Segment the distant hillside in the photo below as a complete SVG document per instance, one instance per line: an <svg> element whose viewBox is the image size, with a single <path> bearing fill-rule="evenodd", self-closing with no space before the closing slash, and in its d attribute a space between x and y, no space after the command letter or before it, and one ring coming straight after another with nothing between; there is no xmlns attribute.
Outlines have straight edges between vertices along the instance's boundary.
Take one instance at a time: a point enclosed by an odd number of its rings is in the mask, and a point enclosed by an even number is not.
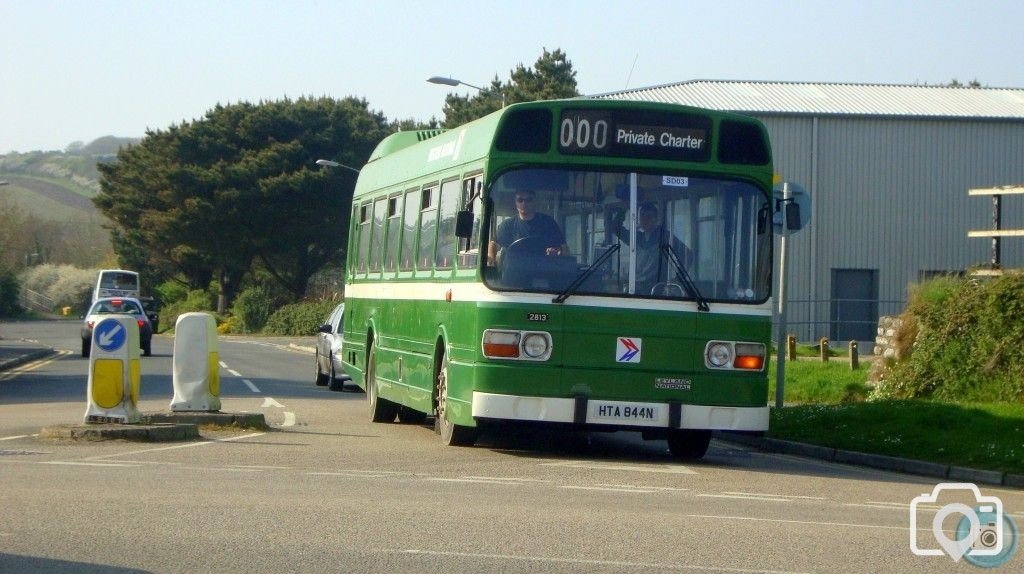
<svg viewBox="0 0 1024 574"><path fill-rule="evenodd" d="M60 221L84 214L92 216L97 214L91 200L99 191L97 162L112 161L121 146L137 143L139 139L105 136L85 145L80 142L72 144L63 152L35 152L0 155L0 181L7 181L8 185L0 189L5 198L28 213L41 218Z"/></svg>

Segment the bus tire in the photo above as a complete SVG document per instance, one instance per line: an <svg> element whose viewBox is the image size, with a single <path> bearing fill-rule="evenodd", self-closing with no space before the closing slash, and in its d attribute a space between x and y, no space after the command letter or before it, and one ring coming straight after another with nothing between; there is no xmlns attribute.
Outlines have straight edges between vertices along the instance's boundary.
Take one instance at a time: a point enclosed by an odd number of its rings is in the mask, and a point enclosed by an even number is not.
<svg viewBox="0 0 1024 574"><path fill-rule="evenodd" d="M447 402L448 398L447 385L447 378L448 367L447 354L445 351L440 358L440 365L436 379L437 412L435 418L435 430L440 436L443 444L450 446L472 446L477 438L477 429L453 423L447 419Z"/></svg>
<svg viewBox="0 0 1024 574"><path fill-rule="evenodd" d="M398 411L398 405L390 401L379 397L377 384L375 374L375 346L371 346L367 363L366 372L366 391L371 422L385 422L389 423L394 421Z"/></svg>
<svg viewBox="0 0 1024 574"><path fill-rule="evenodd" d="M668 440L669 450L674 457L682 459L694 460L701 459L706 453L709 447L711 436L711 430L674 429L669 431Z"/></svg>

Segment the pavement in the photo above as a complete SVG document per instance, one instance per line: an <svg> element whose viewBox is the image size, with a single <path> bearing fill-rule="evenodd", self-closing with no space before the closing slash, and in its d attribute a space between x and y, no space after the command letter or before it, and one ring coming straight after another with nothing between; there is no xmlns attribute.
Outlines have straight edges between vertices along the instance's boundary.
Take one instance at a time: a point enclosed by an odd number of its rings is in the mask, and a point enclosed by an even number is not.
<svg viewBox="0 0 1024 574"><path fill-rule="evenodd" d="M1024 488L1024 475L1019 475L895 457L858 452L777 439L746 433L720 432L715 433L715 439L746 445L767 452L787 454L852 465L954 481L1019 488ZM20 339L0 339L0 372L55 354L54 350L35 341ZM316 348L305 338L281 338L267 338L267 343L294 351L312 353Z"/></svg>

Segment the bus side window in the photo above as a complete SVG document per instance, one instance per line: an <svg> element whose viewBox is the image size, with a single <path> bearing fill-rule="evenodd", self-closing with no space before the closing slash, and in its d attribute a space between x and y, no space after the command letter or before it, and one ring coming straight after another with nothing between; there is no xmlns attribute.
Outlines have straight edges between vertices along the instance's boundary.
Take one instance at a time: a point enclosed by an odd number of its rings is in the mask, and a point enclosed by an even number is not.
<svg viewBox="0 0 1024 574"><path fill-rule="evenodd" d="M358 248L359 242L359 231L362 227L357 224L360 222L359 216L360 210L360 206L353 202L352 211L349 228L348 256L354 255L358 256L359 252ZM348 277L352 277L355 274L358 263L358 257L353 258L349 257L350 264L346 263Z"/></svg>
<svg viewBox="0 0 1024 574"><path fill-rule="evenodd" d="M459 266L463 268L475 268L478 263L481 217L483 212L482 201L482 176L475 176L464 181L462 208L473 213L473 220L472 233L468 241L460 239Z"/></svg>
<svg viewBox="0 0 1024 574"><path fill-rule="evenodd" d="M384 248L383 242L385 227L385 216L387 203L386 198L379 198L374 202L373 209L372 234L371 245L371 255L369 269L370 272L381 272Z"/></svg>
<svg viewBox="0 0 1024 574"><path fill-rule="evenodd" d="M455 223L459 200L460 179L443 182L440 190L439 207L439 221L437 236L437 242L434 257L435 267L439 269L444 268L451 268L455 247Z"/></svg>
<svg viewBox="0 0 1024 574"><path fill-rule="evenodd" d="M367 273L370 249L370 207L371 204L367 202L360 206L360 211L359 250L358 269L359 273Z"/></svg>
<svg viewBox="0 0 1024 574"><path fill-rule="evenodd" d="M415 249L416 232L419 213L420 199L420 191L417 187L416 189L407 190L405 198L405 208L403 226L403 232L400 255L400 271L409 271L413 270L416 253Z"/></svg>
<svg viewBox="0 0 1024 574"><path fill-rule="evenodd" d="M402 202L403 196L399 195L394 195L388 198L387 215L387 243L385 263L384 267L385 271L395 271L397 265L400 235L402 230Z"/></svg>
<svg viewBox="0 0 1024 574"><path fill-rule="evenodd" d="M437 221L437 197L438 188L435 186L426 188L422 191L420 217L420 236L417 255L417 270L431 270L436 237Z"/></svg>

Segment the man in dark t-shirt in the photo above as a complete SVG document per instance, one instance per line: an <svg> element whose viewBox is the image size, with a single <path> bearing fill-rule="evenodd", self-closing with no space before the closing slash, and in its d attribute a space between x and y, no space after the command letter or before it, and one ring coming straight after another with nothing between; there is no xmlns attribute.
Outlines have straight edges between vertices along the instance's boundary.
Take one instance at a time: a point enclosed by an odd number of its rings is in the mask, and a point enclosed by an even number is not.
<svg viewBox="0 0 1024 574"><path fill-rule="evenodd" d="M533 191L523 191L515 193L517 215L507 219L500 224L495 231L494 238L489 244L488 255L489 264L495 264L498 248L504 249L519 239L528 238L537 238L544 248L544 254L551 255L568 255L569 251L564 235L558 225L552 217L536 212L535 195Z"/></svg>

